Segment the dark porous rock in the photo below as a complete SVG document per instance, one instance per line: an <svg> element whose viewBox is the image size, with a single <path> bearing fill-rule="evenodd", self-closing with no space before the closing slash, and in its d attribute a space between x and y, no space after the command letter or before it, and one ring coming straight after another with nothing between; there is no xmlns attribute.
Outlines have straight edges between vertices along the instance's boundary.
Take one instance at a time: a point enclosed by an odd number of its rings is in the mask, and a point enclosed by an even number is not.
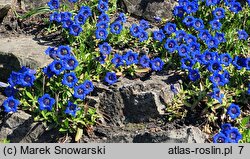
<svg viewBox="0 0 250 159"><path fill-rule="evenodd" d="M95 90L92 95L92 97L87 97L87 102L89 106L95 107L100 114L102 114L104 123L108 125L112 125L121 126L125 123L129 122L134 123L146 122L152 119L157 118L165 114L165 106L171 102L174 97L174 92L171 90L170 85L173 84L178 90L181 82L180 77L166 73L161 75L154 75L150 77L150 79L145 80L135 79L131 80L126 78L120 78L116 84L111 86L107 86L101 83L95 83Z"/></svg>
<svg viewBox="0 0 250 159"><path fill-rule="evenodd" d="M119 0L118 6L119 6L126 11L136 16L138 16L148 20L153 21L155 17L166 18L164 19L170 20L172 17L172 13L173 7L177 4L176 2L178 1L174 0L121 0L120 2Z"/></svg>
<svg viewBox="0 0 250 159"><path fill-rule="evenodd" d="M12 71L18 71L22 66L26 66L31 68L34 69L39 68L45 66L51 62L51 61L48 56L47 57L44 53L48 46L40 45L31 37L19 36L21 37L16 37L0 38L0 73L1 71L0 77L0 81L6 81Z"/></svg>

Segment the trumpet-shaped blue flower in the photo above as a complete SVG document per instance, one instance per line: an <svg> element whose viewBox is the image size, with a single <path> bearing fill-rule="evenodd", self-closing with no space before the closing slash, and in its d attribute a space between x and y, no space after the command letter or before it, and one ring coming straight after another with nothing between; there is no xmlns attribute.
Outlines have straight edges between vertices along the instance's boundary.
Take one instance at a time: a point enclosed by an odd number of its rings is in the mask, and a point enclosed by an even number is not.
<svg viewBox="0 0 250 159"><path fill-rule="evenodd" d="M46 110L51 111L53 107L53 106L55 103L55 99L49 96L51 95L47 94L44 94L43 96L38 99L39 107L39 109L43 111L44 110Z"/></svg>
<svg viewBox="0 0 250 159"><path fill-rule="evenodd" d="M153 70L154 71L158 71L162 70L163 66L164 66L164 62L159 58L158 57L154 59L153 58L150 62L152 71Z"/></svg>
<svg viewBox="0 0 250 159"><path fill-rule="evenodd" d="M230 105L227 110L227 114L232 118L230 119L234 119L232 120L236 119L238 116L239 118L240 112L241 114L240 107L239 106L233 103L231 104Z"/></svg>
<svg viewBox="0 0 250 159"><path fill-rule="evenodd" d="M110 54L112 48L111 47L107 42L103 42L105 43L99 44L100 53L106 55Z"/></svg>
<svg viewBox="0 0 250 159"><path fill-rule="evenodd" d="M140 58L139 62L142 67L146 68L150 67L150 58L149 60L148 56L144 55Z"/></svg>
<svg viewBox="0 0 250 159"><path fill-rule="evenodd" d="M111 85L117 82L117 78L116 73L112 72L107 72L104 80L106 82L110 85Z"/></svg>
<svg viewBox="0 0 250 159"><path fill-rule="evenodd" d="M62 84L63 84L71 88L73 88L76 84L78 82L78 78L77 78L75 73L73 72L68 73L64 74L63 81L62 79Z"/></svg>
<svg viewBox="0 0 250 159"><path fill-rule="evenodd" d="M110 25L110 32L114 34L120 34L123 28L123 25L118 21L116 21Z"/></svg>
<svg viewBox="0 0 250 159"><path fill-rule="evenodd" d="M114 67L118 67L124 65L123 59L122 55L116 54L114 54L114 56L112 60L110 61L116 66Z"/></svg>
<svg viewBox="0 0 250 159"><path fill-rule="evenodd" d="M12 96L10 97L8 97L3 103L4 111L7 113L13 112L17 112L17 108L20 103L18 100L14 99L14 97Z"/></svg>
<svg viewBox="0 0 250 159"><path fill-rule="evenodd" d="M71 115L75 117L78 110L80 110L80 108L77 108L79 107L75 104L69 101L68 100L68 104L65 111L65 114L67 114Z"/></svg>
<svg viewBox="0 0 250 159"><path fill-rule="evenodd" d="M137 64L138 62L138 53L135 53L131 51L129 51L124 55L123 56L123 60L126 61L126 65Z"/></svg>

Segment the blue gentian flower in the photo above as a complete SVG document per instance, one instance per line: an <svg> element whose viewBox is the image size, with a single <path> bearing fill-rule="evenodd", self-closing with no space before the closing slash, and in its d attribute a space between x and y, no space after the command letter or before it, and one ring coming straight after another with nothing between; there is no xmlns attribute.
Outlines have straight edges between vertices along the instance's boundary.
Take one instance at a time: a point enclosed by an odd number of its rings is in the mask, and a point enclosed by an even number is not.
<svg viewBox="0 0 250 159"><path fill-rule="evenodd" d="M128 66L132 64L137 64L138 62L138 53L135 53L130 50L131 51L129 51L124 55L123 56L123 60L126 61L126 65Z"/></svg>
<svg viewBox="0 0 250 159"><path fill-rule="evenodd" d="M218 48L219 43L218 39L214 37L212 37L208 38L208 40L206 42L207 47L210 49L214 48Z"/></svg>
<svg viewBox="0 0 250 159"><path fill-rule="evenodd" d="M5 95L8 97L15 96L15 95L18 91L18 90L11 86L7 86L4 90Z"/></svg>
<svg viewBox="0 0 250 159"><path fill-rule="evenodd" d="M57 14L61 14L57 12L54 12L50 14L50 19L49 17L50 21L51 22L55 21Z"/></svg>
<svg viewBox="0 0 250 159"><path fill-rule="evenodd" d="M71 55L71 48L70 47L65 45L62 45L58 47L57 52L57 56L61 59L68 57Z"/></svg>
<svg viewBox="0 0 250 159"><path fill-rule="evenodd" d="M97 39L106 40L108 36L108 34L107 30L99 28L99 29L96 30L95 34Z"/></svg>
<svg viewBox="0 0 250 159"><path fill-rule="evenodd" d="M56 75L61 75L59 74L65 70L65 63L63 61L59 60L54 60L49 66L51 71Z"/></svg>
<svg viewBox="0 0 250 159"><path fill-rule="evenodd" d="M227 114L232 118L230 119L234 119L233 120L240 116L241 110L240 112L240 107L237 105L233 103L231 104L230 105L227 110Z"/></svg>
<svg viewBox="0 0 250 159"><path fill-rule="evenodd" d="M96 25L97 29L105 29L105 31L108 27L109 26L107 22L103 21L99 21Z"/></svg>
<svg viewBox="0 0 250 159"><path fill-rule="evenodd" d="M238 143L240 139L241 140L242 139L242 135L241 134L237 128L234 127L232 128L228 131L226 133L227 138L228 136L229 142L230 143Z"/></svg>
<svg viewBox="0 0 250 159"><path fill-rule="evenodd" d="M62 79L62 84L67 86L71 88L73 88L78 81L78 79L75 73L73 72L68 73L64 74L63 81Z"/></svg>
<svg viewBox="0 0 250 159"><path fill-rule="evenodd" d="M250 58L246 58L245 62L246 68L246 70L250 70Z"/></svg>
<svg viewBox="0 0 250 159"><path fill-rule="evenodd" d="M233 1L235 2L232 2L229 4L230 8L229 7L230 11L231 11L235 13L237 13L242 10L241 4L239 2Z"/></svg>
<svg viewBox="0 0 250 159"><path fill-rule="evenodd" d="M246 66L246 58L241 57L237 56L235 56L234 61L233 59L232 64L237 68L235 69L239 70Z"/></svg>
<svg viewBox="0 0 250 159"><path fill-rule="evenodd" d="M77 107L77 105L69 101L68 100L68 104L65 111L65 114L67 114L71 115L75 117L76 116L76 112L81 109Z"/></svg>
<svg viewBox="0 0 250 159"><path fill-rule="evenodd" d="M74 36L79 36L79 35L82 31L82 29L80 25L78 24L72 24L69 28L70 33L69 31L69 33Z"/></svg>
<svg viewBox="0 0 250 159"><path fill-rule="evenodd" d="M120 34L123 28L123 25L118 21L116 21L110 25L110 32L114 34Z"/></svg>
<svg viewBox="0 0 250 159"><path fill-rule="evenodd" d="M82 84L74 87L74 92L73 96L76 98L83 100L84 100L87 94L85 90L85 86Z"/></svg>
<svg viewBox="0 0 250 159"><path fill-rule="evenodd" d="M221 0L206 0L206 6L213 6L217 5L220 1Z"/></svg>
<svg viewBox="0 0 250 159"><path fill-rule="evenodd" d="M204 25L203 20L199 18L195 18L193 24L194 29L196 30L200 30L204 29Z"/></svg>
<svg viewBox="0 0 250 159"><path fill-rule="evenodd" d="M176 24L168 22L169 23L166 23L165 27L164 25L164 30L165 30L167 34L171 34L175 32L176 30Z"/></svg>
<svg viewBox="0 0 250 159"><path fill-rule="evenodd" d="M118 67L124 65L123 58L122 56L118 54L114 54L114 56L112 60L110 61L116 66L114 67Z"/></svg>
<svg viewBox="0 0 250 159"><path fill-rule="evenodd" d="M175 6L173 12L174 15L178 17L182 18L185 12L184 6Z"/></svg>
<svg viewBox="0 0 250 159"><path fill-rule="evenodd" d="M194 25L195 18L192 16L186 16L183 20L182 22L188 27L190 27Z"/></svg>
<svg viewBox="0 0 250 159"><path fill-rule="evenodd" d="M12 95L11 97L9 97L5 100L4 100L3 104L4 110L6 113L15 112L17 112L17 107L20 103L21 102L15 99L14 98Z"/></svg>
<svg viewBox="0 0 250 159"><path fill-rule="evenodd" d="M246 40L248 37L248 35L245 30L239 30L238 33L238 38L241 40Z"/></svg>
<svg viewBox="0 0 250 159"><path fill-rule="evenodd" d="M164 43L164 48L170 52L171 53L172 53L177 49L178 45L176 40L175 39L171 39L169 37L166 41L165 45Z"/></svg>
<svg viewBox="0 0 250 159"><path fill-rule="evenodd" d="M55 99L49 96L51 95L48 94L44 94L43 96L38 99L39 107L39 108L41 111L46 110L51 111L53 107L53 106L55 103Z"/></svg>
<svg viewBox="0 0 250 159"><path fill-rule="evenodd" d="M228 6L229 6L231 2L235 2L235 0L224 0L225 5Z"/></svg>
<svg viewBox="0 0 250 159"><path fill-rule="evenodd" d="M213 52L211 52L207 50L205 51L204 52L201 56L202 64L207 65L211 62L209 61L212 61L216 59L215 53Z"/></svg>
<svg viewBox="0 0 250 159"><path fill-rule="evenodd" d="M51 0L47 3L50 8L50 10L58 9L60 7L60 3L59 0Z"/></svg>
<svg viewBox="0 0 250 159"><path fill-rule="evenodd" d="M214 30L220 30L222 25L217 19L215 19L209 22L209 23L213 31Z"/></svg>
<svg viewBox="0 0 250 159"><path fill-rule="evenodd" d="M140 27L144 30L148 29L150 26L149 27L149 22L143 19L141 20L140 20L139 24L140 22Z"/></svg>
<svg viewBox="0 0 250 159"><path fill-rule="evenodd" d="M97 57L97 60L101 63L99 64L104 64L106 59L106 55L102 54L101 53L99 57Z"/></svg>
<svg viewBox="0 0 250 159"><path fill-rule="evenodd" d="M212 76L209 77L210 81L212 82L214 86L224 86L225 84L225 77L217 72L214 72Z"/></svg>
<svg viewBox="0 0 250 159"><path fill-rule="evenodd" d="M130 32L133 37L139 37L140 34L143 30L141 27L135 24L132 24L131 29L130 27Z"/></svg>
<svg viewBox="0 0 250 159"><path fill-rule="evenodd" d="M87 19L88 18L84 16L83 13L77 13L79 14L75 15L74 19L75 23L80 25L84 25Z"/></svg>
<svg viewBox="0 0 250 159"><path fill-rule="evenodd" d="M58 13L54 13L54 21L55 21L59 23L63 22L62 21L62 18L61 13L60 13L56 12ZM51 18L52 18L52 17L51 16Z"/></svg>
<svg viewBox="0 0 250 159"><path fill-rule="evenodd" d="M91 8L87 6L82 6L79 11L78 14L83 14L86 19L91 16L92 16Z"/></svg>
<svg viewBox="0 0 250 159"><path fill-rule="evenodd" d="M188 45L182 44L178 47L178 52L179 56L184 57L190 56L189 55L190 47L186 46Z"/></svg>
<svg viewBox="0 0 250 159"><path fill-rule="evenodd" d="M70 19L67 20L62 22L62 27L66 29L69 29L71 26L72 25L75 23Z"/></svg>
<svg viewBox="0 0 250 159"><path fill-rule="evenodd" d="M208 30L200 30L199 35L198 36L201 40L206 41L211 37L211 35Z"/></svg>
<svg viewBox="0 0 250 159"><path fill-rule="evenodd" d="M224 33L220 33L216 32L215 37L216 38L218 38L216 39L220 42L218 43L222 43L226 42L225 35Z"/></svg>
<svg viewBox="0 0 250 159"><path fill-rule="evenodd" d="M161 71L164 65L164 63L161 59L157 57L158 58L155 58L150 61L151 67L152 70L155 71Z"/></svg>
<svg viewBox="0 0 250 159"><path fill-rule="evenodd" d="M190 47L190 51L193 52L199 51L198 52L200 51L200 43L194 42L192 42L187 45Z"/></svg>
<svg viewBox="0 0 250 159"><path fill-rule="evenodd" d="M198 9L198 6L194 3L196 2L188 2L185 6L184 8L187 14L195 13Z"/></svg>
<svg viewBox="0 0 250 159"><path fill-rule="evenodd" d="M117 21L121 21L119 22L125 23L126 21L126 17L124 13L120 13L117 19L115 20Z"/></svg>
<svg viewBox="0 0 250 159"><path fill-rule="evenodd" d="M196 52L191 52L191 56L195 63L198 62L202 64L201 58L201 54L200 51L194 51Z"/></svg>
<svg viewBox="0 0 250 159"><path fill-rule="evenodd" d="M84 88L84 90L86 94L87 95L93 91L94 90L94 86L92 82L88 80L85 80L83 84Z"/></svg>
<svg viewBox="0 0 250 159"><path fill-rule="evenodd" d="M199 79L200 77L200 75L198 69L189 69L189 73L188 76L191 81L195 81Z"/></svg>
<svg viewBox="0 0 250 159"><path fill-rule="evenodd" d="M107 42L103 42L105 43L99 44L100 53L104 55L106 55L110 54L112 48L111 47Z"/></svg>
<svg viewBox="0 0 250 159"><path fill-rule="evenodd" d="M223 65L227 67L228 66L229 66L232 61L232 59L229 53L222 53L224 54L220 54L220 60L221 64L225 64Z"/></svg>
<svg viewBox="0 0 250 159"><path fill-rule="evenodd" d="M226 123L222 125L221 128L221 132L225 134L227 134L228 131L231 130L232 126L230 125L232 124Z"/></svg>
<svg viewBox="0 0 250 159"><path fill-rule="evenodd" d="M69 2L74 3L78 2L78 0L69 0Z"/></svg>
<svg viewBox="0 0 250 159"><path fill-rule="evenodd" d="M215 19L221 19L225 17L225 10L223 8L219 7L214 10L212 11L214 12L212 12Z"/></svg>
<svg viewBox="0 0 250 159"><path fill-rule="evenodd" d="M148 56L144 55L140 58L139 62L142 67L146 68L150 67L150 58L149 60Z"/></svg>
<svg viewBox="0 0 250 159"><path fill-rule="evenodd" d="M20 76L20 85L23 87L32 87L34 84L34 82L36 78L37 77L33 76L35 75L28 72L24 72L26 73L22 73Z"/></svg>
<svg viewBox="0 0 250 159"><path fill-rule="evenodd" d="M226 137L226 135L222 133L220 133L216 134L213 138L213 143L229 143L229 139L230 138Z"/></svg>
<svg viewBox="0 0 250 159"><path fill-rule="evenodd" d="M165 38L165 34L164 34L162 29L158 30L160 31L153 31L153 39L158 41L161 42L163 42L161 41Z"/></svg>
<svg viewBox="0 0 250 159"><path fill-rule="evenodd" d="M222 69L222 65L221 67L220 61L216 60L214 60L210 62L208 68L209 71L213 73L216 72L220 72Z"/></svg>
<svg viewBox="0 0 250 159"><path fill-rule="evenodd" d="M186 34L186 37L185 35L184 39L187 44L194 42L197 42L197 39L194 35L190 34Z"/></svg>
<svg viewBox="0 0 250 159"><path fill-rule="evenodd" d="M178 30L175 32L177 41L180 42L184 39L185 36L186 38L186 32L183 30Z"/></svg>
<svg viewBox="0 0 250 159"><path fill-rule="evenodd" d="M248 87L247 94L250 95L250 84L248 84Z"/></svg>
<svg viewBox="0 0 250 159"><path fill-rule="evenodd" d="M108 3L107 3L103 1L99 1L98 6L97 6L99 11L102 12L106 12L108 9Z"/></svg>
<svg viewBox="0 0 250 159"><path fill-rule="evenodd" d="M181 61L181 69L189 69L187 70L191 69L192 69L192 68L195 63L190 57L184 57L186 58L182 58Z"/></svg>
<svg viewBox="0 0 250 159"><path fill-rule="evenodd" d="M213 92L211 94L211 98L215 99L220 103L222 103L222 99L224 96L224 94L220 92L219 88L215 87L214 89L213 87Z"/></svg>
<svg viewBox="0 0 250 159"><path fill-rule="evenodd" d="M71 19L72 13L68 12L61 12L61 20L62 22L67 20Z"/></svg>
<svg viewBox="0 0 250 159"><path fill-rule="evenodd" d="M74 56L70 56L63 59L65 69L68 70L74 70L79 64L79 63L75 57Z"/></svg>
<svg viewBox="0 0 250 159"><path fill-rule="evenodd" d="M116 73L112 72L107 72L104 81L105 79L105 83L106 82L110 85L111 85L117 82L117 78Z"/></svg>
<svg viewBox="0 0 250 159"><path fill-rule="evenodd" d="M138 37L140 42L142 42L148 40L148 33L147 32L143 30L144 31L141 31Z"/></svg>
<svg viewBox="0 0 250 159"><path fill-rule="evenodd" d="M55 73L51 71L50 66L46 66L48 67L44 67L42 71L43 71L45 75L49 78L54 77L52 76L56 74Z"/></svg>
<svg viewBox="0 0 250 159"><path fill-rule="evenodd" d="M228 84L230 79L230 75L228 71L226 70L224 70L223 74L222 74L225 79L225 84Z"/></svg>
<svg viewBox="0 0 250 159"><path fill-rule="evenodd" d="M105 13L104 12L100 15L99 15L97 23L98 22L102 21L108 23L110 22L110 20L109 16Z"/></svg>

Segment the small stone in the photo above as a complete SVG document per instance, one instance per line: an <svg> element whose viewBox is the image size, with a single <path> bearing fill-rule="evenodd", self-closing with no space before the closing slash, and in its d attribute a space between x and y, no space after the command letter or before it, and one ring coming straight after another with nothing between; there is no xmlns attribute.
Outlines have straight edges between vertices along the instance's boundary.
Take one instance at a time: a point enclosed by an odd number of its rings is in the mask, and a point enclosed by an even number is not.
<svg viewBox="0 0 250 159"><path fill-rule="evenodd" d="M30 67L28 68L35 69L40 68L44 66L45 66L51 62L51 59L47 56L44 53L48 46L40 45L35 41L34 42L33 37L29 37L21 36L20 37L0 38L0 73L1 71L0 77L0 81L6 81L12 71L18 71L23 66Z"/></svg>

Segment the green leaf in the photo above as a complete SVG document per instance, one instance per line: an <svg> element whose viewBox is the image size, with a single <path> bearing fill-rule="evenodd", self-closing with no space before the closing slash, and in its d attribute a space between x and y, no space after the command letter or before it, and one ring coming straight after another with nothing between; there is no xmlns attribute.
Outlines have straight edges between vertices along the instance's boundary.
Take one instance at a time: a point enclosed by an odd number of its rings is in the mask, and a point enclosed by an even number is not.
<svg viewBox="0 0 250 159"><path fill-rule="evenodd" d="M249 117L246 117L242 119L241 123L241 127L245 127L249 122Z"/></svg>
<svg viewBox="0 0 250 159"><path fill-rule="evenodd" d="M26 91L25 90L26 95L32 100L34 100L34 98L30 92Z"/></svg>
<svg viewBox="0 0 250 159"><path fill-rule="evenodd" d="M78 128L77 131L75 138L75 140L76 142L80 140L83 134L83 129Z"/></svg>

